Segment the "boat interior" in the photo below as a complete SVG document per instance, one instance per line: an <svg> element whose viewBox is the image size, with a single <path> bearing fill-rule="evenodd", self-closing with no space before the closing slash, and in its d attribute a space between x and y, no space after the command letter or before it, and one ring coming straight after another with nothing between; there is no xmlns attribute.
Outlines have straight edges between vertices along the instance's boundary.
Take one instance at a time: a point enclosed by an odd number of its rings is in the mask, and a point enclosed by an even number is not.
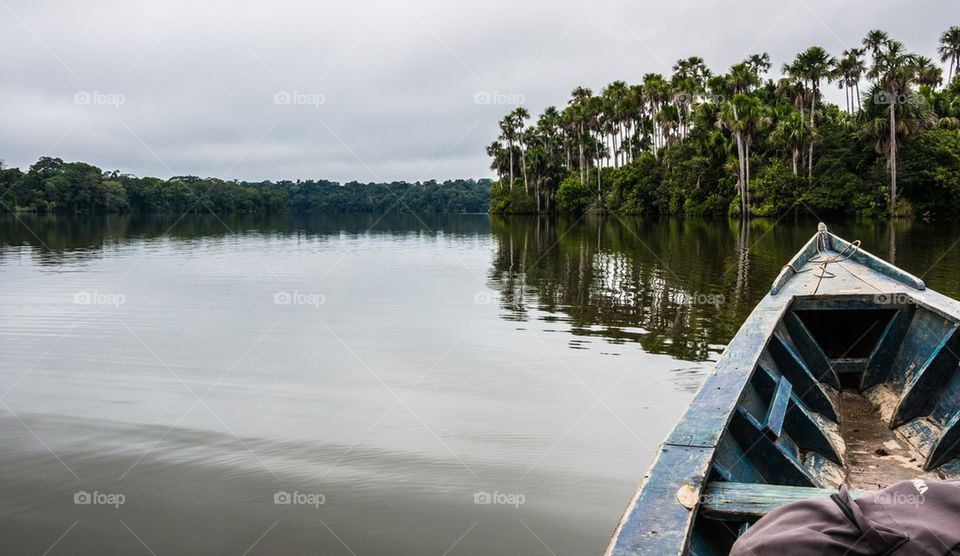
<svg viewBox="0 0 960 556"><path fill-rule="evenodd" d="M919 478L960 479L960 338L958 322L904 294L872 295L796 296L769 337L719 441L701 498L688 547L693 554L726 554L738 536L765 513L785 503L814 496L828 496L845 482L855 496L901 481Z"/></svg>

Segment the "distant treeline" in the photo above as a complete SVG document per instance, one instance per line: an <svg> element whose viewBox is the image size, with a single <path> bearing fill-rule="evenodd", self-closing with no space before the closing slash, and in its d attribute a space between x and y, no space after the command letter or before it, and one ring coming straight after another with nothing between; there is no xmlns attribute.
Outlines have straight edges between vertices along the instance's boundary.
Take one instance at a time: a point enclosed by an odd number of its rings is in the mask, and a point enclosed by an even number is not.
<svg viewBox="0 0 960 556"><path fill-rule="evenodd" d="M390 210L426 213L486 212L489 202L490 180L467 180L377 183L350 182L345 184L323 180L246 182L178 175L167 180L151 177L139 177L114 171L107 172L84 162L65 162L58 158L42 157L25 172L17 168L6 168L0 161L0 209L7 211L51 213L130 213L145 214L182 213L255 214L324 212L385 212Z"/></svg>

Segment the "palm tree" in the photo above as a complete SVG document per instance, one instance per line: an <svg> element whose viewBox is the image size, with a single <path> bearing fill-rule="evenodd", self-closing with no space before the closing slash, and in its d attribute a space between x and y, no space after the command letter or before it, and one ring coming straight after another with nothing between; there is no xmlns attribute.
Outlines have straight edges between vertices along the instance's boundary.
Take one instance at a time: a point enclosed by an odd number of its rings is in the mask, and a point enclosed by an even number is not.
<svg viewBox="0 0 960 556"><path fill-rule="evenodd" d="M901 42L891 40L875 54L874 63L869 74L877 83L878 92L874 96L874 104L888 104L888 121L886 125L888 136L886 142L888 163L891 178L890 185L890 208L891 216L896 217L897 187L896 183L897 177L896 156L898 151L896 114L898 104L907 105L898 101L902 95L908 94L910 85L915 78L917 70L917 57L906 51ZM875 122L871 127L877 131Z"/></svg>
<svg viewBox="0 0 960 556"><path fill-rule="evenodd" d="M952 83L955 76L960 68L960 27L956 26L952 26L941 35L938 50L941 62L949 61L948 85Z"/></svg>
<svg viewBox="0 0 960 556"><path fill-rule="evenodd" d="M881 30L876 29L868 32L864 39L862 40L862 44L866 50L871 54L871 58L875 60L879 52L890 39L887 33Z"/></svg>
<svg viewBox="0 0 960 556"><path fill-rule="evenodd" d="M525 121L530 118L529 112L522 106L518 106L511 114L512 119L518 134L522 138L524 133ZM521 169L524 182L524 189L525 193L529 194L526 160L526 152L525 143L522 139L519 143L521 158Z"/></svg>
<svg viewBox="0 0 960 556"><path fill-rule="evenodd" d="M861 98L859 90L859 84L862 77L866 70L866 66L863 57L866 50L862 49L853 48L844 52L843 54L851 59L850 73L849 77L853 87L856 99L858 112L862 109L861 102Z"/></svg>
<svg viewBox="0 0 960 556"><path fill-rule="evenodd" d="M728 130L733 135L737 145L738 165L738 192L741 198L741 215L747 215L746 171L744 139L743 135L746 127L746 122L741 118L738 107L745 95L737 94L734 97L722 104L718 116L717 127Z"/></svg>
<svg viewBox="0 0 960 556"><path fill-rule="evenodd" d="M696 84L696 92L701 92L704 90L707 81L711 75L711 72L701 57L697 56L692 56L687 58L685 62L688 69L689 76Z"/></svg>
<svg viewBox="0 0 960 556"><path fill-rule="evenodd" d="M783 145L791 150L792 168L794 176L798 176L798 163L802 149L813 137L813 133L806 118L797 110L790 109L789 113L784 117L780 118L775 128L771 133L770 138L773 143Z"/></svg>
<svg viewBox="0 0 960 556"><path fill-rule="evenodd" d="M764 52L757 54L753 54L743 61L754 73L756 82L760 83L763 75L767 73L772 66L768 52Z"/></svg>
<svg viewBox="0 0 960 556"><path fill-rule="evenodd" d="M643 99L643 86L638 84L628 86L626 101L625 118L625 137L628 144L626 153L629 162L634 159L634 151L638 142L634 136L639 133L640 124L645 112L645 105Z"/></svg>
<svg viewBox="0 0 960 556"><path fill-rule="evenodd" d="M944 124L947 128L950 122L938 121L927 105L916 97L909 97L916 99L905 102L896 101L889 104L889 106L895 106L895 119L890 118L888 105L885 100L890 94L878 85L874 85L871 90L871 96L875 101L867 104L865 111L864 124L861 132L863 136L876 140L875 147L877 152L886 156L892 180L896 178L896 155L904 139L925 127ZM892 184L891 195L892 203L896 201L896 193L895 184ZM875 99L880 99L885 102L879 102Z"/></svg>
<svg viewBox="0 0 960 556"><path fill-rule="evenodd" d="M935 88L943 82L942 75L942 69L934 64L932 60L928 57L922 56L917 56L915 61L916 67L916 82L920 85L924 85Z"/></svg>
<svg viewBox="0 0 960 556"><path fill-rule="evenodd" d="M657 122L658 129L665 146L673 145L678 139L681 121L680 111L677 105L673 104L665 104L657 115Z"/></svg>
<svg viewBox="0 0 960 556"><path fill-rule="evenodd" d="M860 109L859 88L859 82L864 70L864 66L862 58L863 50L854 48L844 51L841 58L837 61L834 70L834 79L837 83L839 88L844 89L847 106L847 113L850 114Z"/></svg>
<svg viewBox="0 0 960 556"><path fill-rule="evenodd" d="M781 78L777 83L774 92L775 96L780 97L787 96L794 107L798 110L803 117L805 113L805 105L807 94L803 80L794 75ZM785 65L784 72L789 74L787 67Z"/></svg>
<svg viewBox="0 0 960 556"><path fill-rule="evenodd" d="M759 79L753 69L746 63L742 63L732 66L727 76L727 85L734 94L746 93L754 86L759 84Z"/></svg>
<svg viewBox="0 0 960 556"><path fill-rule="evenodd" d="M619 156L621 149L619 143L624 133L624 123L626 119L627 107L627 102L629 94L629 90L626 82L617 80L609 84L601 93L606 105L605 108L609 113L607 117L612 138L612 152L614 159L614 166L619 168L620 162Z"/></svg>
<svg viewBox="0 0 960 556"><path fill-rule="evenodd" d="M602 188L601 177L602 161L609 156L609 151L604 144L599 138L603 132L604 121L603 106L603 98L594 96L588 99L586 107L586 119L589 141L588 146L596 161L598 201L602 202Z"/></svg>
<svg viewBox="0 0 960 556"><path fill-rule="evenodd" d="M592 97L592 93L591 89L583 87L577 87L572 91L569 103L572 119L576 130L577 144L579 155L579 165L581 186L585 186L587 165L585 149L586 145L587 131L586 127L587 121L587 104Z"/></svg>
<svg viewBox="0 0 960 556"><path fill-rule="evenodd" d="M810 84L810 128L815 131L816 125L815 120L816 102L820 92L820 82L825 78L829 79L832 75L832 69L836 60L820 46L812 46L798 55L795 60L789 67L791 71L800 75ZM808 160L808 178L812 176L813 158L813 144L812 140L809 145Z"/></svg>
<svg viewBox="0 0 960 556"><path fill-rule="evenodd" d="M686 136L689 117L696 93L696 82L691 78L684 78L682 79L675 79L672 84L674 92L671 97L671 101L674 108L676 107L679 135L682 138Z"/></svg>
<svg viewBox="0 0 960 556"><path fill-rule="evenodd" d="M745 152L744 162L746 167L745 171L747 199L747 207L749 210L749 187L751 178L750 165L750 152L753 142L759 131L767 127L771 121L769 108L758 98L751 96L745 96L744 100L739 109L740 115L743 121L743 137Z"/></svg>
<svg viewBox="0 0 960 556"><path fill-rule="evenodd" d="M680 59L672 66L673 72L674 72L672 78L675 82L687 79L691 79L694 71L689 59Z"/></svg>
<svg viewBox="0 0 960 556"><path fill-rule="evenodd" d="M525 192L529 194L527 187L528 174L532 172L534 179L534 195L537 205L537 211L540 212L541 202L541 188L540 190L541 177L546 170L546 152L543 146L543 139L541 135L542 130L538 126L533 126L522 131L521 136L524 181L525 183Z"/></svg>
<svg viewBox="0 0 960 556"><path fill-rule="evenodd" d="M572 151L575 141L577 141L579 128L577 119L576 108L569 104L560 112L560 124L564 153L567 167L572 170L575 167L579 168L579 158L577 166L574 164Z"/></svg>
<svg viewBox="0 0 960 556"><path fill-rule="evenodd" d="M498 176L498 181L502 183L504 173L503 168L505 164L505 158L506 152L502 144L499 140L493 142L487 146L486 151L487 155L491 157L491 162L490 169L496 171Z"/></svg>
<svg viewBox="0 0 960 556"><path fill-rule="evenodd" d="M562 118L560 113L555 106L548 106L543 111L537 121L537 126L539 129L539 135L542 141L544 148L557 148L562 130ZM559 154L560 149L553 154Z"/></svg>
<svg viewBox="0 0 960 556"><path fill-rule="evenodd" d="M643 87L645 99L649 106L651 119L656 123L659 119L659 114L664 102L669 98L669 85L662 75L650 73L643 76ZM656 156L663 145L658 128L654 124L652 138L654 155Z"/></svg>
<svg viewBox="0 0 960 556"><path fill-rule="evenodd" d="M517 137L516 130L514 126L514 121L512 113L504 117L499 123L501 132L500 139L507 141L507 146L509 161L509 168L508 172L509 178L509 188L512 192L514 181L514 146L513 144Z"/></svg>
<svg viewBox="0 0 960 556"><path fill-rule="evenodd" d="M844 56L838 59L833 71L832 80L837 82L838 88L843 90L845 94L845 109L847 114L851 114L851 107L850 90L848 85L851 62L848 57Z"/></svg>

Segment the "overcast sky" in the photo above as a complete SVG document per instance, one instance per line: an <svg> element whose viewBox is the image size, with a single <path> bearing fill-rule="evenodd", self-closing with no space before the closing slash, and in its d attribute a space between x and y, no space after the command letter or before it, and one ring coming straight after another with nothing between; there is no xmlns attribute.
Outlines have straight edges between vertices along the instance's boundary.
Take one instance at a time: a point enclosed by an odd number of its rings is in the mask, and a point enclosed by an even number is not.
<svg viewBox="0 0 960 556"><path fill-rule="evenodd" d="M915 51L933 57L940 32L960 22L957 0L895 2L891 0L701 1L465 1L418 0L329 2L132 0L91 2L34 0L0 0L0 159L24 169L44 154L144 176L198 175L245 179L417 180L491 176L484 148L497 133L497 120L513 106L501 104L522 99L534 115L547 105L564 103L571 89L581 84L596 89L617 78L636 83L648 71L668 73L675 59L700 54L711 68L720 72L752 52L769 51L775 68L809 45L820 44L835 55L858 43L867 30L880 27ZM831 85L828 94L839 103L844 98Z"/></svg>

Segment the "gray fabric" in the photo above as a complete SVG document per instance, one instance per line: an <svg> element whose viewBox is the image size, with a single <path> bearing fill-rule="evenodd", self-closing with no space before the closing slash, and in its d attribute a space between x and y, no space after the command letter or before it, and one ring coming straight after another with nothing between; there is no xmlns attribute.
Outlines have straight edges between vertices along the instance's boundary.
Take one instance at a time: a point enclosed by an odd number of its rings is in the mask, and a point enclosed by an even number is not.
<svg viewBox="0 0 960 556"><path fill-rule="evenodd" d="M856 555L960 554L960 481L917 480L900 482L866 497L851 500L844 485L833 498L804 500L783 506L764 516L738 539L731 551L731 555L774 555L779 556L817 554Z"/></svg>

